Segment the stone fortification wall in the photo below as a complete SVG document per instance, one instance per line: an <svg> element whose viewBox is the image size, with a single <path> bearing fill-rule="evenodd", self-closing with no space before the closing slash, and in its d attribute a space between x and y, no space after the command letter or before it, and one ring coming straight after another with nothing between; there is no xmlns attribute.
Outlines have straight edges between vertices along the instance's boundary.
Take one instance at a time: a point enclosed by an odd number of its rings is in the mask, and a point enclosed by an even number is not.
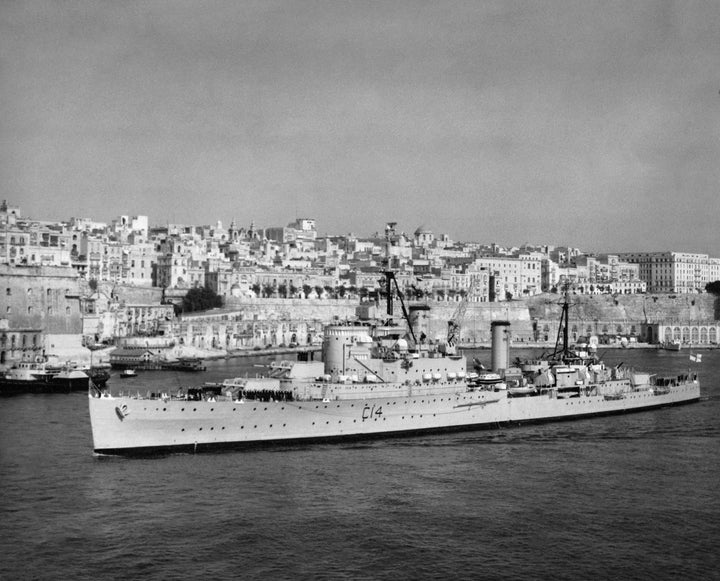
<svg viewBox="0 0 720 581"><path fill-rule="evenodd" d="M193 346L205 349L236 350L260 347L296 346L317 345L321 342L323 327L332 322L354 319L358 300L250 299L235 299L228 301L225 307L203 312L185 314L166 327L166 334L178 338L181 347Z"/></svg>
<svg viewBox="0 0 720 581"><path fill-rule="evenodd" d="M460 343L467 345L478 343L488 343L491 339L491 321L505 320L510 321L513 337L517 340L531 341L532 333L532 321L526 304L522 301L509 301L496 303L469 303L461 322L460 333ZM454 316L459 303L430 301L428 305L430 309L427 314L429 322L427 334L429 338L436 340L444 340L447 335L447 323Z"/></svg>
<svg viewBox="0 0 720 581"><path fill-rule="evenodd" d="M242 318L246 320L308 320L330 322L335 319L340 320L354 319L359 301L348 299L330 300L310 299L251 299L229 298L221 311L242 313Z"/></svg>
<svg viewBox="0 0 720 581"><path fill-rule="evenodd" d="M570 315L571 319L587 321L629 321L641 323L650 322L690 322L719 320L718 299L711 294L661 295L646 294L648 295L622 295L615 297L608 295L573 295L569 298L572 305ZM526 299L530 317L542 320L553 320L559 318L561 311L561 296L556 294L544 294Z"/></svg>
<svg viewBox="0 0 720 581"><path fill-rule="evenodd" d="M162 297L162 289L154 287L141 287L125 285L110 285L108 296L111 291L113 296L117 297L118 300L127 304L140 305L156 305L161 303Z"/></svg>
<svg viewBox="0 0 720 581"><path fill-rule="evenodd" d="M235 299L228 301L225 307L201 313L187 314L167 326L168 335L181 340L181 345L212 349L230 350L296 344L301 346L320 342L324 325L356 318L359 300L255 299ZM574 295L572 299L571 322L593 322L599 333L605 325L613 333L640 332L640 325L646 321L674 319L686 321L713 320L716 300L709 295L695 295L672 298L637 295L613 296L586 296ZM461 325L460 338L462 345L488 345L491 338L491 322L498 320L509 320L514 342L554 341L561 312L560 295L548 294L529 299L494 303L468 303ZM416 334L425 333L428 339L441 341L446 338L448 321L456 314L459 303L430 301L424 304L430 309L417 311ZM384 317L384 304L375 309L379 317ZM588 324L576 325L581 335L587 329ZM398 307L395 318L401 315Z"/></svg>
<svg viewBox="0 0 720 581"><path fill-rule="evenodd" d="M223 309L215 311L220 317L222 312L236 312L243 320L268 321L278 320L293 321L315 321L324 324L356 318L356 310L360 303L356 300L244 299L233 302L229 301ZM531 335L532 325L527 305L521 301L497 303L468 303L461 327L461 338L463 342L486 342L490 340L490 325L493 320L510 320L515 334L520 335L524 334ZM446 337L448 321L452 318L458 308L459 302L429 301L425 303L430 310L418 312L418 328L426 334L429 339L441 340ZM384 306L382 303L377 310L378 316L384 317ZM395 318L401 317L401 310L398 303L395 310Z"/></svg>

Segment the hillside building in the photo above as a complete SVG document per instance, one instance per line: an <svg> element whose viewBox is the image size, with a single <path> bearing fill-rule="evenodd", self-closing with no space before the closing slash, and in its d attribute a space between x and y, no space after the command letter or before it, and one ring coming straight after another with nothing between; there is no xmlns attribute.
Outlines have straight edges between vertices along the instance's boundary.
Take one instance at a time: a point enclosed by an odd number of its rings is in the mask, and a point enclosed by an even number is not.
<svg viewBox="0 0 720 581"><path fill-rule="evenodd" d="M707 254L686 253L670 251L666 252L622 253L618 255L622 261L639 265L639 278L647 283L647 291L655 293L691 293L704 292L706 285L709 281L709 258Z"/></svg>

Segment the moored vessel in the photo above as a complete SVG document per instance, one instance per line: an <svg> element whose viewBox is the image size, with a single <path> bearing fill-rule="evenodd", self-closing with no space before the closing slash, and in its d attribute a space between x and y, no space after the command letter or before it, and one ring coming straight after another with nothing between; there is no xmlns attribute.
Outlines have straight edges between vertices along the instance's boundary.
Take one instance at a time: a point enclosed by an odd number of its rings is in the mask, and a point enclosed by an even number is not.
<svg viewBox="0 0 720 581"><path fill-rule="evenodd" d="M701 396L697 374L690 372L665 378L620 367L608 368L594 356L579 355L567 346L567 300L563 308L563 340L548 357L525 364L510 365L509 322L495 320L492 325L492 369L485 374L468 373L466 359L448 345L417 340L403 304L407 326L384 325L375 329L361 324L336 324L325 329L322 362L296 362L277 365L268 378L236 378L175 393L158 393L145 397L91 390L89 402L94 451L105 454L128 454L164 451L195 451L270 443L305 442L484 428L631 412L695 401Z"/></svg>
<svg viewBox="0 0 720 581"><path fill-rule="evenodd" d="M0 394L43 393L86 390L92 385L103 387L110 375L105 369L94 367L82 368L70 363L57 366L51 366L42 359L34 361L22 361L4 372L0 377Z"/></svg>
<svg viewBox="0 0 720 581"><path fill-rule="evenodd" d="M665 350L672 351L680 351L682 348L682 342L676 338L675 340L671 340L665 341L660 344L660 348Z"/></svg>
<svg viewBox="0 0 720 581"><path fill-rule="evenodd" d="M33 361L22 361L7 369L0 376L0 393L4 394L17 393L24 393L44 391L52 391L53 386L52 379L60 371L48 368L41 357Z"/></svg>
<svg viewBox="0 0 720 581"><path fill-rule="evenodd" d="M160 368L164 370L180 371L185 372L195 372L204 371L207 369L203 364L203 360L196 357L181 357L172 361L166 361L160 364Z"/></svg>

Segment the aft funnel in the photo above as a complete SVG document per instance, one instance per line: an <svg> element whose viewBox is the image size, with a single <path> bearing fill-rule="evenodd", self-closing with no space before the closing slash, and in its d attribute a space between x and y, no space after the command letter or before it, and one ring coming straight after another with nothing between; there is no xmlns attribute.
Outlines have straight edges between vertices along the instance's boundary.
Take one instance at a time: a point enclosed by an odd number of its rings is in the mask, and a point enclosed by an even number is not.
<svg viewBox="0 0 720 581"><path fill-rule="evenodd" d="M510 321L493 321L491 324L492 346L492 371L497 372L503 371L508 368L510 355L509 351L510 347Z"/></svg>

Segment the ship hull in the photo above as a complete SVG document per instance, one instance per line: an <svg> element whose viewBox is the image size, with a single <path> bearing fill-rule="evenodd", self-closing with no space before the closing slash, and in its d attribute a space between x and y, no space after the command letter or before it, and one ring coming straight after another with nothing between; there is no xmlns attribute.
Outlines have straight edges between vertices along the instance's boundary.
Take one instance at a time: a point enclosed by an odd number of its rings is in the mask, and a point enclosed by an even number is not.
<svg viewBox="0 0 720 581"><path fill-rule="evenodd" d="M275 444L290 444L398 436L442 432L487 429L530 423L550 422L641 411L697 401L701 395L697 380L671 387L666 393L650 387L631 392L621 399L609 399L601 395L584 395L559 399L552 394L523 397L508 397L506 392L479 391L447 394L324 401L285 401L265 402L248 400L244 402L222 401L188 401L180 399L134 399L130 397L88 397L95 453L133 455L163 452L195 452Z"/></svg>

